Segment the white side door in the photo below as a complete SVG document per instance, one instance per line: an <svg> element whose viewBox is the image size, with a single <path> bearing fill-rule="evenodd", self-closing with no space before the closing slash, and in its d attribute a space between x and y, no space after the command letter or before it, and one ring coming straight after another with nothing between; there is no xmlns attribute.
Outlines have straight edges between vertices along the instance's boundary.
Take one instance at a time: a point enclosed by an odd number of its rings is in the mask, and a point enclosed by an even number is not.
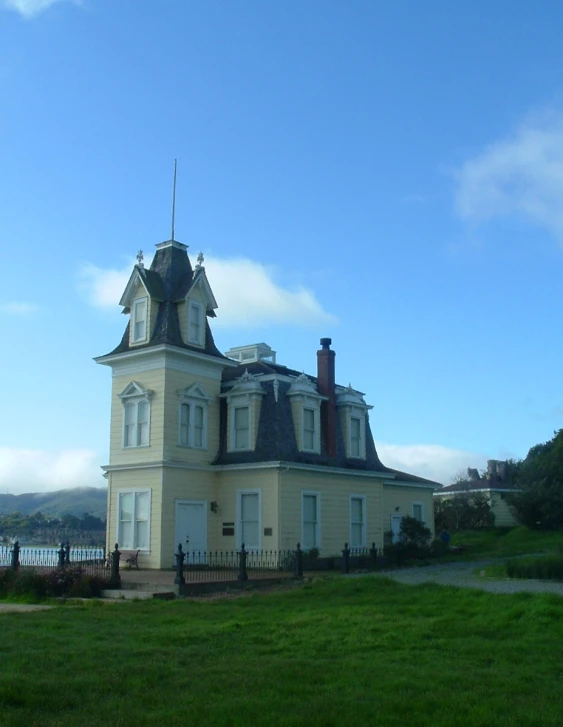
<svg viewBox="0 0 563 727"><path fill-rule="evenodd" d="M180 542L185 553L189 553L189 560L193 560L197 553L201 553L201 559L207 550L207 503L204 501L176 501L175 524L175 535L174 552L177 552L177 547Z"/></svg>
<svg viewBox="0 0 563 727"><path fill-rule="evenodd" d="M391 516L391 520L392 544L399 542L400 536L400 531L402 519L402 515L398 514L393 514Z"/></svg>

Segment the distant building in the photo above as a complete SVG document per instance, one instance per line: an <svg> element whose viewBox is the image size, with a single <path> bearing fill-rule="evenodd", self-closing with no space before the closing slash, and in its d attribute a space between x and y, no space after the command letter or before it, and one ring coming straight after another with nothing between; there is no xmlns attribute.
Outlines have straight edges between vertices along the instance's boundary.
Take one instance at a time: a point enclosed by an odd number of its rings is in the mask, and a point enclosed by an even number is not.
<svg viewBox="0 0 563 727"><path fill-rule="evenodd" d="M486 495L495 518L495 526L502 527L511 527L518 524L508 503L506 497L511 493L518 492L518 488L512 486L508 462L489 459L486 474L481 478L477 469L467 468L468 477L466 481L444 487L434 492L434 498L448 498L457 494L478 493Z"/></svg>
<svg viewBox="0 0 563 727"><path fill-rule="evenodd" d="M398 533L403 515L415 516L433 530L433 491L438 483L385 467L377 456L363 393L349 386L335 383L335 353L328 338L321 339L315 375L307 375L278 363L276 353L265 343L236 347L223 355L215 345L208 319L215 317L217 305L200 256L193 269L184 244L171 240L158 244L150 269L144 267L141 252L120 302L128 321L122 340L113 351L95 360L112 368L110 459L105 468L109 485L107 521L108 547L117 542L122 549L140 549L139 564L146 568L170 567L179 542L187 550L232 550L244 544L247 549L290 549L300 542L304 549L318 548L323 555L339 554L347 541L353 547L383 546L384 531Z"/></svg>

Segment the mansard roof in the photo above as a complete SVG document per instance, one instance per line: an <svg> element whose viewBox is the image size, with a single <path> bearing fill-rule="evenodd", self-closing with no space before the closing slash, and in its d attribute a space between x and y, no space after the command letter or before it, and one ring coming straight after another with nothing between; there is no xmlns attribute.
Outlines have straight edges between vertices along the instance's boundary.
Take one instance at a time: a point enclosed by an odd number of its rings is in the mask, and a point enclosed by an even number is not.
<svg viewBox="0 0 563 727"><path fill-rule="evenodd" d="M275 387L273 378L261 382L264 394L261 405L255 449L251 451L239 452L227 452L227 402L222 398L220 413L220 443L219 452L214 464L241 464L274 461L291 462L332 467L345 469L369 471L386 474L396 482L410 482L420 486L439 487L438 483L386 467L379 458L369 423L369 418L366 414L366 460L347 457L344 439L339 416L336 417L336 457L331 457L327 454L325 442L321 436L321 454L300 451L297 444L290 398L288 394L291 387L291 381L285 381L282 377L296 378L302 373L282 365L262 361L258 361L223 370L223 383L228 385L225 390L229 390L231 383L244 374L245 370L259 378L273 374L280 376ZM310 381L316 384L317 377L307 375Z"/></svg>
<svg viewBox="0 0 563 727"><path fill-rule="evenodd" d="M156 320L150 340L145 344L129 346L129 322L118 346L106 355L110 355L139 350L162 344L167 344L224 359L226 358L215 345L211 331L206 319L205 349L190 345L182 340L177 305L177 301L183 298L180 292L189 290L194 282L194 272L187 253L187 246L176 241L167 241L156 246L157 250L149 269L136 265L122 298L122 304L130 305L129 296L135 274L142 281L150 297L159 304ZM215 315L212 311L208 310L207 315ZM197 277L200 273L201 268L196 270ZM123 312L128 312L127 306Z"/></svg>

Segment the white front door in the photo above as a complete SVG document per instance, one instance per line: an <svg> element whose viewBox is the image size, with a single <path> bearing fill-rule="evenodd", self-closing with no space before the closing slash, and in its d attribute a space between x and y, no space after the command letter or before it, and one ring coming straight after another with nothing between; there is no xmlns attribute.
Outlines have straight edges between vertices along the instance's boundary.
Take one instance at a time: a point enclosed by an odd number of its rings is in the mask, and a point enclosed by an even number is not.
<svg viewBox="0 0 563 727"><path fill-rule="evenodd" d="M391 520L392 544L399 542L401 529L402 515L396 514L391 515Z"/></svg>
<svg viewBox="0 0 563 727"><path fill-rule="evenodd" d="M207 503L204 501L176 501L175 526L175 539L174 548L176 553L179 542L185 552L192 553L195 551L203 554L207 549Z"/></svg>

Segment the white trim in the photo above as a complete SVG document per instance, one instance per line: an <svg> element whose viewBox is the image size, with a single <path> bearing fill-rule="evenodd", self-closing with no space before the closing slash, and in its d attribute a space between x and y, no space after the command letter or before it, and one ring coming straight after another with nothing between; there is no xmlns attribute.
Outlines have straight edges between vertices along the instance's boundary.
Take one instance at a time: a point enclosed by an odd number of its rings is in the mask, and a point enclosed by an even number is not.
<svg viewBox="0 0 563 727"><path fill-rule="evenodd" d="M163 353L167 356L176 356L185 359L196 359L220 368L237 367L238 363L226 358L221 358L189 349L185 349L168 344L160 344L137 350L132 350L116 354L111 354L95 357L93 359L97 364L111 366L115 363L119 363L131 360L141 360L153 357L157 354ZM171 368L176 368L171 363L159 361L157 366L153 361L153 365L146 368L141 368L142 364L138 364L139 368L133 369L138 371L161 367L165 365ZM127 371L114 367L113 376L124 375ZM178 370L194 373L193 364L188 368L182 368L178 367ZM207 376L214 378L209 372ZM220 373L218 378L221 378Z"/></svg>
<svg viewBox="0 0 563 727"><path fill-rule="evenodd" d="M418 518L415 518L414 511L415 506L420 506L421 510L421 517L420 521L421 523L425 523L424 502L420 501L413 501L411 504L411 516L416 519L418 520Z"/></svg>
<svg viewBox="0 0 563 727"><path fill-rule="evenodd" d="M177 535L176 530L176 508L178 504L184 504L203 505L204 536L205 546L202 551L207 552L208 538L208 500L202 500L182 499L174 499L174 534L175 540ZM182 546L185 552L189 552L188 544L183 543ZM178 543L174 543L174 552L175 554Z"/></svg>
<svg viewBox="0 0 563 727"><path fill-rule="evenodd" d="M138 297L132 301L130 319L131 323L130 332L130 340L131 344L140 344L147 341L148 337L149 321L149 299L148 295L143 297ZM144 304L145 309L144 328L144 336L136 338L137 308L140 304Z"/></svg>
<svg viewBox="0 0 563 727"><path fill-rule="evenodd" d="M120 542L120 527L121 519L120 496L126 494L133 494L133 512L132 516L133 540L133 549L137 550L138 548L134 541L135 529L136 495L148 493L149 497L148 510L148 548L140 548L141 553L147 554L150 553L151 535L152 495L152 488L127 488L123 489L115 487L117 496L116 511L116 516L115 541L121 549L123 547Z"/></svg>
<svg viewBox="0 0 563 727"><path fill-rule="evenodd" d="M320 453L320 405L307 405L310 403L304 401L302 404L301 447L301 451L307 452ZM311 448L305 447L305 410L313 412L313 447Z"/></svg>
<svg viewBox="0 0 563 727"><path fill-rule="evenodd" d="M132 382L119 396L122 402L122 449L133 449L146 447L150 447L151 437L151 392L144 390L141 394L127 393L133 386L138 387L138 383ZM140 441L139 418L139 408L141 404L146 405L147 409L147 419L146 423L147 429L147 441L144 442ZM127 444L126 426L134 426L134 444ZM133 421L127 424L127 411L129 407L134 407L134 414Z"/></svg>
<svg viewBox="0 0 563 727"><path fill-rule="evenodd" d="M257 494L258 496L258 535L259 541L258 545L250 546L245 542L245 550L252 551L261 550L262 546L262 488L250 488L248 489L237 489L236 494L236 524L235 528L236 540L236 545L237 549L240 549L242 545L241 507L241 503L242 495Z"/></svg>
<svg viewBox="0 0 563 727"><path fill-rule="evenodd" d="M305 551L315 547L320 551L322 542L321 515L321 491L303 490L301 492L301 546ZM314 545L305 545L304 528L304 509L303 502L305 496L312 496L316 497L316 541Z"/></svg>
<svg viewBox="0 0 563 727"><path fill-rule="evenodd" d="M162 242L155 245L157 250L165 249L171 247L173 247L186 252L189 246L176 240L167 240Z"/></svg>
<svg viewBox="0 0 563 727"><path fill-rule="evenodd" d="M359 494L350 494L349 499L349 548L363 548L367 547L367 499L365 495ZM353 543L352 530L352 499L357 499L362 501L362 542L360 545Z"/></svg>
<svg viewBox="0 0 563 727"><path fill-rule="evenodd" d="M231 409L230 414L230 446L228 451L233 452L243 452L252 450L252 436L253 432L252 421L252 415L250 403L242 403L238 404L234 402L228 406ZM246 409L248 413L248 445L243 447L236 447L236 411L241 409Z"/></svg>
<svg viewBox="0 0 563 727"><path fill-rule="evenodd" d="M439 490L434 492L433 495L435 497L445 497L458 494L486 493L493 492L505 493L518 492L522 491L518 488L494 488L487 488L471 489L469 490L465 489L453 491L443 492Z"/></svg>

